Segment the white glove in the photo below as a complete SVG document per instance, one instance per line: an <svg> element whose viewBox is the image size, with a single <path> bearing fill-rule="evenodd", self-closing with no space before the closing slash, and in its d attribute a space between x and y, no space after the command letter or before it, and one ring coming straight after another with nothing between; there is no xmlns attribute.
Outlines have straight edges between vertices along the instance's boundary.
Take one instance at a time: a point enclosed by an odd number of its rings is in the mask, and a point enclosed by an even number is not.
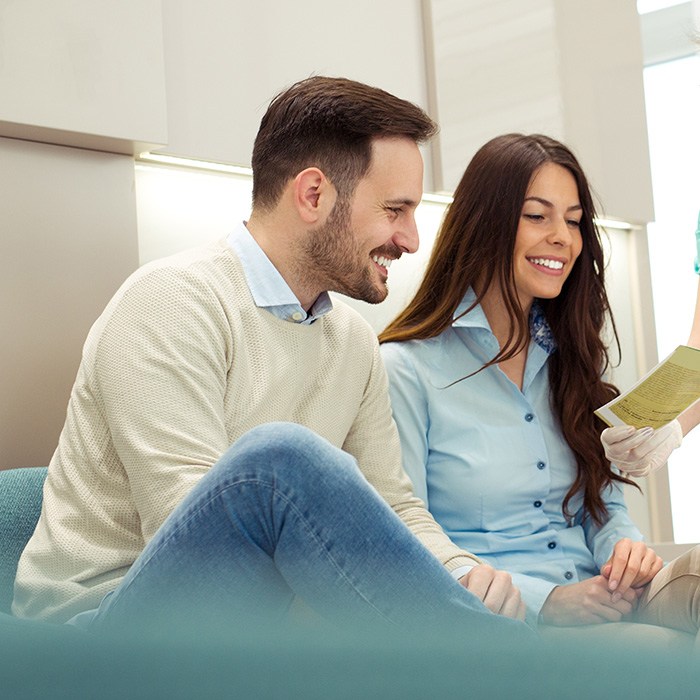
<svg viewBox="0 0 700 700"><path fill-rule="evenodd" d="M604 447L606 456L619 470L627 475L635 477L643 477L659 468L665 464L673 450L680 446L683 438L682 430L678 420L674 420L658 429L647 428L637 429L629 425L606 428L601 435L601 441Z"/></svg>

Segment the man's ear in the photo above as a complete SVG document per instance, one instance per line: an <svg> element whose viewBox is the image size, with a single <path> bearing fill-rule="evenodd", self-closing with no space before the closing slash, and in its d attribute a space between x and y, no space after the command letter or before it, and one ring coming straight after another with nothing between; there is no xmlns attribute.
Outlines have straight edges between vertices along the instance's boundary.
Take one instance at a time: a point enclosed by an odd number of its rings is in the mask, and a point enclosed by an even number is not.
<svg viewBox="0 0 700 700"><path fill-rule="evenodd" d="M319 168L311 167L300 172L294 180L293 194L295 206L301 219L307 224L318 224L323 222L333 208L337 199L337 193L334 187Z"/></svg>

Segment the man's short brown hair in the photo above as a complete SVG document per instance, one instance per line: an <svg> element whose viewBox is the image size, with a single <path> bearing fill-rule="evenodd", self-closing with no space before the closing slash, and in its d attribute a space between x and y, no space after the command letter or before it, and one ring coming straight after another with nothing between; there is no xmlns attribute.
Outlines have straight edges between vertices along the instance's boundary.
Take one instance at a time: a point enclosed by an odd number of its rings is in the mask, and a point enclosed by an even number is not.
<svg viewBox="0 0 700 700"><path fill-rule="evenodd" d="M261 122L254 146L252 158L253 178L253 205L268 210L276 205L287 182L307 167L319 167L334 185L340 197L349 197L360 179L370 167L372 139L383 137L408 137L418 143L429 139L437 130L436 125L422 109L381 89L348 79L315 76L296 83L273 98Z"/></svg>

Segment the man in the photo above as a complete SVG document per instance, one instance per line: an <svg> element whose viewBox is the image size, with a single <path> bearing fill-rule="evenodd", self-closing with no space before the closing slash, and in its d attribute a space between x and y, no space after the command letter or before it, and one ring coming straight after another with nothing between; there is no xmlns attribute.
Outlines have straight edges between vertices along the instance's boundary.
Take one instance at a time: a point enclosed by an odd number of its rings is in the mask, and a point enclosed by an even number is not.
<svg viewBox="0 0 700 700"><path fill-rule="evenodd" d="M122 286L90 332L69 405L66 423L49 469L41 518L17 568L14 614L100 626L181 619L214 620L281 616L295 594L328 618L420 624L432 619L481 619L488 609L521 620L525 610L507 574L495 571L453 546L415 496L400 465L399 446L374 333L356 313L327 295L330 289L376 304L386 297L389 264L419 245L414 216L422 191L422 162L417 143L430 137L436 127L420 109L383 91L350 80L313 77L276 96L263 118L253 151L253 213L224 241L144 266ZM459 587L446 571L460 567L468 571Z"/></svg>

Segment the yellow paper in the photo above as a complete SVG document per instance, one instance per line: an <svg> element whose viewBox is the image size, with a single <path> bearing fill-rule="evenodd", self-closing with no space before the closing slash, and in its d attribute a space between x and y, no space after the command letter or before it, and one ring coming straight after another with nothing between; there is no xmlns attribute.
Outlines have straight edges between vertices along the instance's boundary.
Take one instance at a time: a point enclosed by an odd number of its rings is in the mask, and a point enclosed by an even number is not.
<svg viewBox="0 0 700 700"><path fill-rule="evenodd" d="M700 350L682 345L677 348L629 390L594 412L610 426L626 424L639 428L648 426L658 428L673 420L688 407L700 398Z"/></svg>

